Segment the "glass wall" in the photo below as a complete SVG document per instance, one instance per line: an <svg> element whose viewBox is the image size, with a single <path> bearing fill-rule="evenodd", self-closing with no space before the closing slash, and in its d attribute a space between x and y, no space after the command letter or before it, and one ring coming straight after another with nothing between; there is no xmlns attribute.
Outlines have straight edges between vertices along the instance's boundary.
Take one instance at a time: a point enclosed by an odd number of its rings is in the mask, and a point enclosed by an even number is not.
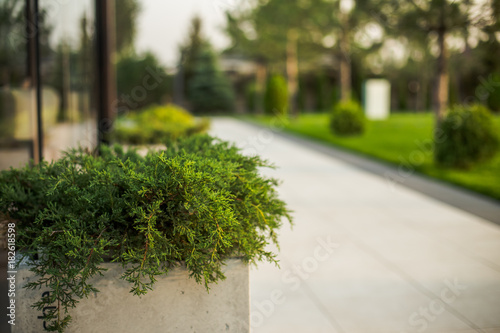
<svg viewBox="0 0 500 333"><path fill-rule="evenodd" d="M16 0L0 0L0 169L26 164L32 157L36 131L36 93L29 67L28 51L28 43L32 37L27 25L26 14L27 6L25 2Z"/></svg>
<svg viewBox="0 0 500 333"><path fill-rule="evenodd" d="M97 139L96 129L97 123L96 105L94 95L95 79L95 15L94 0L63 1L49 0L39 0L42 20L40 35L42 108L43 120L43 157L47 160L57 159L65 148L81 146L86 147L95 147Z"/></svg>
<svg viewBox="0 0 500 333"><path fill-rule="evenodd" d="M38 141L42 143L41 156L48 161L58 158L62 151L70 147L95 147L97 143L96 79L95 0L62 1L58 0L39 0L39 30L35 29L34 0L0 0L0 169L26 164L32 158L38 160ZM36 62L35 31L39 32L39 58ZM37 101L41 101L40 105L41 131L38 132ZM36 84L37 67L39 69L40 83ZM40 99L36 99L38 91Z"/></svg>

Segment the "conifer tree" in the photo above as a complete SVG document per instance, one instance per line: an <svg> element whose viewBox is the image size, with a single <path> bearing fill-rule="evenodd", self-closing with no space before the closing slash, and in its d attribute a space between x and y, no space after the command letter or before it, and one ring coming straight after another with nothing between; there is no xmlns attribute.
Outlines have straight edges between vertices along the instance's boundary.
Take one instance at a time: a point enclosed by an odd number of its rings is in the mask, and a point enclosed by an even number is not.
<svg viewBox="0 0 500 333"><path fill-rule="evenodd" d="M208 44L201 49L194 61L194 66L191 80L188 84L188 97L191 103L193 112L197 113L220 112L231 112L234 108L234 93L231 85L229 81L222 71L218 68L216 56Z"/></svg>

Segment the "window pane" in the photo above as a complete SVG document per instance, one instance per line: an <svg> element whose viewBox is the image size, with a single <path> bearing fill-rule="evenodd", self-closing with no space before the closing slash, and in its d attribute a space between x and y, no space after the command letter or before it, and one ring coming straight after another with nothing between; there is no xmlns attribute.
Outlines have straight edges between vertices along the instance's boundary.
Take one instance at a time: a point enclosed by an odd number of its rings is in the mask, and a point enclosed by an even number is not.
<svg viewBox="0 0 500 333"><path fill-rule="evenodd" d="M45 0L40 0L40 9L43 20L43 26L40 40L41 46L42 105L44 140L44 158L48 160L58 158L63 150L72 147L82 146L91 148L95 147L97 139L96 129L97 125L94 92L91 88L95 86L94 67L94 25L95 13L93 0L83 0L66 2Z"/></svg>
<svg viewBox="0 0 500 333"><path fill-rule="evenodd" d="M25 8L25 1L13 0L0 0L0 169L5 169L11 166L17 167L25 164L30 160L33 143L35 104L35 93L28 77L27 60L27 42L32 37L26 29Z"/></svg>

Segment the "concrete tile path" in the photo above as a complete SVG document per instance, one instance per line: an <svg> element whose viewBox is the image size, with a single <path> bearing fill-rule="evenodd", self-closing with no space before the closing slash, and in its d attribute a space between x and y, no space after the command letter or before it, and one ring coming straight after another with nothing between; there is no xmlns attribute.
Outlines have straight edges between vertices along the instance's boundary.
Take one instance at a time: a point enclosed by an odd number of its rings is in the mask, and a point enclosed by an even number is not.
<svg viewBox="0 0 500 333"><path fill-rule="evenodd" d="M459 332L500 332L500 227L492 223L402 186L388 184L386 180L326 155L316 152L269 131L229 118L214 118L211 134L236 143L248 154L256 153L273 162L279 169L262 171L282 180L280 195L294 211L295 227L284 226L280 235L281 250L279 256L281 269L264 262L251 271L251 326L254 333L344 332L348 333Z"/></svg>

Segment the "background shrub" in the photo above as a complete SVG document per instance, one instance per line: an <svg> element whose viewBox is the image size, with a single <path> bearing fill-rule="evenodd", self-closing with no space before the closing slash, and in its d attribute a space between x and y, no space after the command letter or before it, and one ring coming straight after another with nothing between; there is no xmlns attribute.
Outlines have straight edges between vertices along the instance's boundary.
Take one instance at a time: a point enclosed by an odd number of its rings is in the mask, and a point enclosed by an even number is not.
<svg viewBox="0 0 500 333"><path fill-rule="evenodd" d="M208 119L197 119L186 110L177 106L172 104L165 106L157 106L137 112L131 112L116 119L113 135L114 140L121 143L134 144L152 144L163 143L167 140L175 139L184 136L205 132L209 128L209 123Z"/></svg>
<svg viewBox="0 0 500 333"><path fill-rule="evenodd" d="M274 115L278 114L283 115L288 112L288 97L287 84L285 79L280 75L272 75L267 82L266 89L264 97L264 106L266 114Z"/></svg>
<svg viewBox="0 0 500 333"><path fill-rule="evenodd" d="M102 156L97 156L82 150L69 151L64 158L52 163L43 162L35 166L0 172L0 218L16 224L16 244L30 264L38 279L27 286L33 290L42 287L51 289L50 297L44 298L35 305L40 310L52 304L58 304L55 309L44 312L52 330L62 331L70 322L65 310L76 306L75 302L97 290L87 282L103 270L100 265L106 257L126 267L122 278L131 283L131 292L137 295L144 294L153 287L156 277L169 272L171 268L184 263L193 278L206 286L224 278L222 267L227 258L237 256L250 263L265 260L276 262L275 255L266 249L268 243L277 243L277 232L284 218L291 219L285 203L278 199L276 190L277 180L260 176L259 169L270 166L258 157L241 155L238 149L226 142L200 135L169 143L167 150L142 157L132 151L125 152L119 145L112 148L102 147Z"/></svg>
<svg viewBox="0 0 500 333"><path fill-rule="evenodd" d="M151 105L159 105L171 99L173 82L171 77L167 76L165 70L160 64L156 56L148 52L143 55L127 54L121 54L116 65L117 85L117 95L120 103L116 106L121 110L136 110L143 109ZM142 98L134 98L137 88L146 92L145 96L139 96ZM146 77L150 79L145 81Z"/></svg>
<svg viewBox="0 0 500 333"><path fill-rule="evenodd" d="M493 118L489 109L482 105L477 104L470 106L457 106L450 110L440 126L440 130L439 134L441 139L435 141L435 160L437 164L445 167L468 168L474 164L491 158L498 151L499 141L494 125Z"/></svg>
<svg viewBox="0 0 500 333"><path fill-rule="evenodd" d="M340 136L359 135L363 133L365 129L365 116L362 108L358 102L352 101L348 101L346 102L340 102L335 106L331 115L331 121L330 126L333 133Z"/></svg>
<svg viewBox="0 0 500 333"><path fill-rule="evenodd" d="M235 107L235 98L233 88L229 80L221 70L217 67L217 58L213 51L206 45L196 57L194 61L194 69L188 85L188 98L191 104L193 112L198 114L205 113L233 112Z"/></svg>

